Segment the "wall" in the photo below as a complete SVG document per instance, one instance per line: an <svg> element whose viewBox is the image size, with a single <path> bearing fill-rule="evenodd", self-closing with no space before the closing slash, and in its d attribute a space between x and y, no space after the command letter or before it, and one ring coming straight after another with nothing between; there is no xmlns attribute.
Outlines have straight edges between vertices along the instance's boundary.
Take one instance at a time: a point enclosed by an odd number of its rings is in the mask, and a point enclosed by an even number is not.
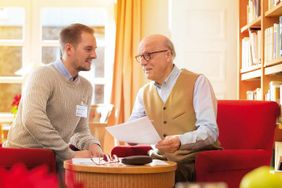
<svg viewBox="0 0 282 188"><path fill-rule="evenodd" d="M169 9L168 4L168 0L142 0L142 28L142 37L152 34L162 34L168 36L170 36L169 25L169 13L168 15Z"/></svg>

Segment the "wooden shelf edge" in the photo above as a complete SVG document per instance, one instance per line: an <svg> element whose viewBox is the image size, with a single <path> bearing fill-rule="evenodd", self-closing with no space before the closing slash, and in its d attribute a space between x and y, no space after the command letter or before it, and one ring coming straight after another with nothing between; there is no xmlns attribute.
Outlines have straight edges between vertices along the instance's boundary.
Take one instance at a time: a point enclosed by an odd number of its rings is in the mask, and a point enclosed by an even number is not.
<svg viewBox="0 0 282 188"><path fill-rule="evenodd" d="M282 72L282 63L278 64L276 64L271 66L267 66L264 71L264 74L267 75L274 74Z"/></svg>
<svg viewBox="0 0 282 188"><path fill-rule="evenodd" d="M254 71L261 68L261 64L257 64L257 65L250 66L245 68L242 68L240 71L240 73L245 73L249 72Z"/></svg>
<svg viewBox="0 0 282 188"><path fill-rule="evenodd" d="M261 28L261 16L259 16L259 17L250 23L249 23L241 28L241 33L242 33L248 30L249 29L257 29Z"/></svg>
<svg viewBox="0 0 282 188"><path fill-rule="evenodd" d="M273 66L271 65L281 64L282 62L282 57L280 57L272 61L265 64L264 67Z"/></svg>
<svg viewBox="0 0 282 188"><path fill-rule="evenodd" d="M265 12L265 17L272 17L282 15L282 2L280 2L280 3L271 9Z"/></svg>
<svg viewBox="0 0 282 188"><path fill-rule="evenodd" d="M241 74L241 78L242 82L244 80L250 80L258 78L261 78L262 73L260 69L252 71L251 72L243 73Z"/></svg>

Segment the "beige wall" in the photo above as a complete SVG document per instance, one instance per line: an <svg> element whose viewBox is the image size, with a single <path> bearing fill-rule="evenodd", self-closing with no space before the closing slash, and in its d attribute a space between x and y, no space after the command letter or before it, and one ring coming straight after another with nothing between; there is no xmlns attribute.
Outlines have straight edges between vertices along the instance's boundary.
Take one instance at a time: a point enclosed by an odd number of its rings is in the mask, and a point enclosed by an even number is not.
<svg viewBox="0 0 282 188"><path fill-rule="evenodd" d="M169 36L170 36L169 28L168 15L169 17L168 10L169 12L168 1L170 0L142 0L142 16L143 14L142 21L142 37L152 34L163 34Z"/></svg>

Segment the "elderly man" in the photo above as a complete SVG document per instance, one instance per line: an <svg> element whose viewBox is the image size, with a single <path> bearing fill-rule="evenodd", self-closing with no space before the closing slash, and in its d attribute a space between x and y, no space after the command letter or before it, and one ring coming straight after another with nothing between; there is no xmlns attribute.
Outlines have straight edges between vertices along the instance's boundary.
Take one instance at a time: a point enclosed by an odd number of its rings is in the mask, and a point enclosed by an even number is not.
<svg viewBox="0 0 282 188"><path fill-rule="evenodd" d="M220 149L217 142L218 134L218 129L216 121L217 107L217 102L211 85L208 80L204 75L191 72L185 69L180 69L175 66L173 62L176 54L173 44L168 38L162 35L152 35L145 38L140 42L136 58L137 62L141 65L147 78L151 81L139 90L130 119L131 120L147 116L151 119L154 126L159 134L163 139L156 144L157 149L152 152L153 156L157 156L169 160L176 161L178 165L176 173L176 182L194 181L194 169L195 155L199 152L203 150Z"/></svg>

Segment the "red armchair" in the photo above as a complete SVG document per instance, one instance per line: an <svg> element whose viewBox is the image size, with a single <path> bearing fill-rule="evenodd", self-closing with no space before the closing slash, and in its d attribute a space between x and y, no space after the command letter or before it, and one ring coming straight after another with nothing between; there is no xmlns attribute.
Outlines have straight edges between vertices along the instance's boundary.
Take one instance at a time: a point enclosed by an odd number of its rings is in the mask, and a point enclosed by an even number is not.
<svg viewBox="0 0 282 188"><path fill-rule="evenodd" d="M195 166L196 178L196 182L226 182L229 188L238 188L242 177L248 172L262 165L270 165L274 140L274 132L277 118L280 114L280 109L277 103L273 102L261 101L233 100L218 100L218 108L217 119L219 131L219 141L224 149L222 150L203 151L196 156ZM122 157L132 155L145 155L150 148L150 146L117 146L112 149L112 154Z"/></svg>
<svg viewBox="0 0 282 188"><path fill-rule="evenodd" d="M21 163L25 165L27 169L32 169L39 166L43 165L47 166L50 173L56 173L56 163L55 154L52 150L48 149L36 148L2 148L0 145L0 168L9 169L10 169L16 164Z"/></svg>
<svg viewBox="0 0 282 188"><path fill-rule="evenodd" d="M233 100L220 100L218 103L218 109L217 120L219 131L219 140L224 150L218 150L206 151L199 153L196 157L195 167L196 177L196 181L201 182L214 182L219 181L227 183L229 188L238 188L242 177L248 172L262 165L270 165L274 140L274 132L277 118L280 114L280 109L277 103L273 102L261 101Z"/></svg>

